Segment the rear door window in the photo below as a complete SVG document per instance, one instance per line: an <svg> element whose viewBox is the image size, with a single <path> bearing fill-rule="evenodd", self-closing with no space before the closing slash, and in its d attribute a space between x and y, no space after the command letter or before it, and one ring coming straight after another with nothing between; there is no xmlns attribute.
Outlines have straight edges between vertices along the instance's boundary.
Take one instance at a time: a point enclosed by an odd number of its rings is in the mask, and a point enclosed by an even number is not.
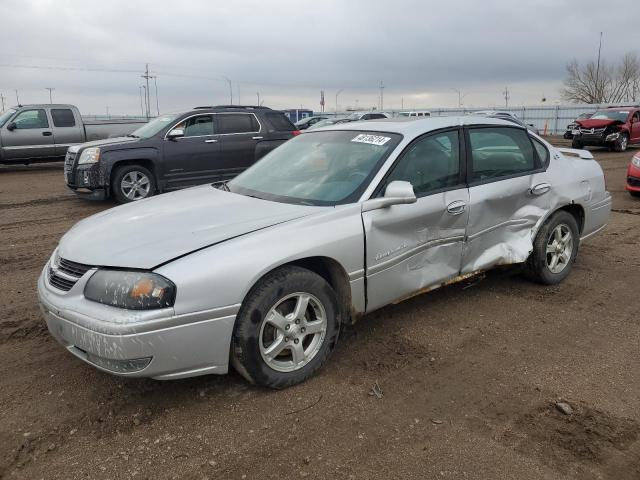
<svg viewBox="0 0 640 480"><path fill-rule="evenodd" d="M256 133L260 130L258 122L253 114L235 113L230 113L228 114L218 114L217 118L219 133L223 134L244 133Z"/></svg>
<svg viewBox="0 0 640 480"><path fill-rule="evenodd" d="M521 174L534 170L536 166L534 148L528 134L524 130L506 127L492 127L490 128L475 128L468 131L471 154L471 182L477 182L490 181L494 179Z"/></svg>
<svg viewBox="0 0 640 480"><path fill-rule="evenodd" d="M71 109L51 109L51 114L54 126L57 127L74 127L76 124L75 119L73 113Z"/></svg>
<svg viewBox="0 0 640 480"><path fill-rule="evenodd" d="M264 114L267 120L272 126L276 131L293 131L297 129L284 114L280 112L275 112L271 111Z"/></svg>

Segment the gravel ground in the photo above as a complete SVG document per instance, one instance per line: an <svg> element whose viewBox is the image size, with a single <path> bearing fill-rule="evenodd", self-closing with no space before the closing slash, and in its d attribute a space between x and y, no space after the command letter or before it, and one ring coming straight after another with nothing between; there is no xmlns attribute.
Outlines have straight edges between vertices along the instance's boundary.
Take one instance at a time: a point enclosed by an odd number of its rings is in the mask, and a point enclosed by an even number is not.
<svg viewBox="0 0 640 480"><path fill-rule="evenodd" d="M607 230L583 244L573 271L565 283L550 288L532 284L510 270L491 272L482 278L438 290L376 312L346 331L329 363L307 383L281 392L249 386L237 373L168 382L121 379L96 371L62 349L47 333L36 302L36 278L61 235L81 218L114 206L110 203L89 203L64 190L61 164L21 167L0 167L0 303L5 308L0 323L0 478L33 479L101 478L260 479L274 478L557 479L640 479L640 302L632 289L639 285L640 202L624 192L625 170L633 151L620 154L594 149L614 198L614 210ZM559 401L567 402L573 412L567 416L554 405ZM381 399L369 393L376 382L382 392Z"/></svg>

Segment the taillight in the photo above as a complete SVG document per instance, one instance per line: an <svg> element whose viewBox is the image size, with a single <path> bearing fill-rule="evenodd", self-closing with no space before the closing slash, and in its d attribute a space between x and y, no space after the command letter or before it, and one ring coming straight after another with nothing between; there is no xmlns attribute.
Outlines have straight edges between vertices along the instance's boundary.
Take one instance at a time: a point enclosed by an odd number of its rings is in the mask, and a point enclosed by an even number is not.
<svg viewBox="0 0 640 480"><path fill-rule="evenodd" d="M296 130L292 131L293 136L297 136L297 135L301 134L301 131L299 130Z"/></svg>

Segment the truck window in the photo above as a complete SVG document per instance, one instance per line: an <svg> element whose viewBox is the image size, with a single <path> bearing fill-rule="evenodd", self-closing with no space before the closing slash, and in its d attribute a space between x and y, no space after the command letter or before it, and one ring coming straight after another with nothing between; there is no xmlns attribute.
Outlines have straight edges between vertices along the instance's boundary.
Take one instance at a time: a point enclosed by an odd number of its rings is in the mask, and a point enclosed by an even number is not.
<svg viewBox="0 0 640 480"><path fill-rule="evenodd" d="M230 114L218 114L217 116L218 126L221 134L240 133L255 133L259 132L259 127L254 115L253 114L233 113L235 114L228 113Z"/></svg>
<svg viewBox="0 0 640 480"><path fill-rule="evenodd" d="M73 127L76 125L75 118L71 109L51 109L51 114L54 126L57 127Z"/></svg>
<svg viewBox="0 0 640 480"><path fill-rule="evenodd" d="M35 109L33 110L26 110L19 113L13 121L16 125L16 129L37 129L48 128L49 126L48 120L44 109Z"/></svg>

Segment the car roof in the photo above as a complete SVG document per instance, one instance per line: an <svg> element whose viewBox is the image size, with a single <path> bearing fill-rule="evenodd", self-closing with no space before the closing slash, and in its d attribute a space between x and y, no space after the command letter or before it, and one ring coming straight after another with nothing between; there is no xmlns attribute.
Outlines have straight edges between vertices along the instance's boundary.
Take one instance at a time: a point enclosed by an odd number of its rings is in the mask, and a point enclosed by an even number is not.
<svg viewBox="0 0 640 480"><path fill-rule="evenodd" d="M362 121L357 121L317 128L313 132L327 131L331 130L370 131L397 133L407 137L414 137L427 132L444 128L471 125L493 125L510 126L516 128L523 128L509 121L497 118L493 118L484 116L443 116L441 117L409 117Z"/></svg>

